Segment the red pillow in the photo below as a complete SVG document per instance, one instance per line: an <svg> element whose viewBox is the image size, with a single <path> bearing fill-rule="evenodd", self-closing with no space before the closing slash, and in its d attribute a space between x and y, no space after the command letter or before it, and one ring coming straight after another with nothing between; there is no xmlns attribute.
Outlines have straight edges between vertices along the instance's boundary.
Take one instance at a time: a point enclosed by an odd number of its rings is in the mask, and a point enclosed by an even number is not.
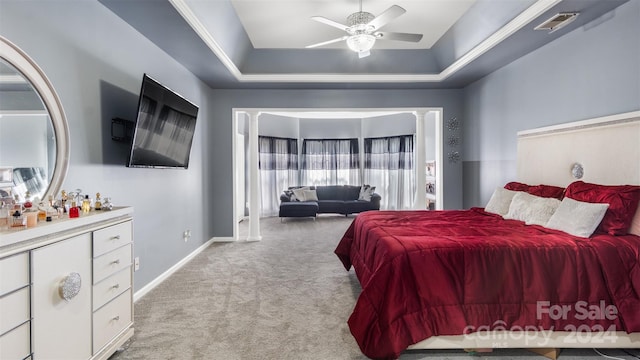
<svg viewBox="0 0 640 360"><path fill-rule="evenodd" d="M612 235L623 235L627 234L632 220L640 201L640 186L630 185L603 185L587 183L580 181L576 181L568 186L566 190L566 196L575 200L593 203L608 203L609 207L605 215L596 232L603 232Z"/></svg>
<svg viewBox="0 0 640 360"><path fill-rule="evenodd" d="M554 186L548 185L528 185L523 183L517 182L508 182L504 187L505 189L515 191L523 191L536 196L548 198L555 198L561 200L563 197L565 189L561 187Z"/></svg>
<svg viewBox="0 0 640 360"><path fill-rule="evenodd" d="M530 185L518 182L508 182L504 187L505 189L515 191L522 191L526 192L530 187Z"/></svg>

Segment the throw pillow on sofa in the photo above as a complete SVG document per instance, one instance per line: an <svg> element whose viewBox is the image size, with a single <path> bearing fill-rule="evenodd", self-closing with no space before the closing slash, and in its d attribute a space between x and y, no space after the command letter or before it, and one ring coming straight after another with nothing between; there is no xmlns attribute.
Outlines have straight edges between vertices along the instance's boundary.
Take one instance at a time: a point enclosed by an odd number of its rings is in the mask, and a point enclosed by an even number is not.
<svg viewBox="0 0 640 360"><path fill-rule="evenodd" d="M305 190L303 191L305 199L304 201L318 201L318 199L316 190Z"/></svg>
<svg viewBox="0 0 640 360"><path fill-rule="evenodd" d="M371 198L376 188L375 186L365 185L364 184L361 188L358 200L371 201Z"/></svg>
<svg viewBox="0 0 640 360"><path fill-rule="evenodd" d="M297 201L306 201L305 192L305 190L310 190L310 188L308 187L300 187L302 188L297 188L292 190L295 197Z"/></svg>
<svg viewBox="0 0 640 360"><path fill-rule="evenodd" d="M286 190L285 189L284 194L288 199L288 201L292 202L293 201L297 201L297 199L294 194L292 190Z"/></svg>

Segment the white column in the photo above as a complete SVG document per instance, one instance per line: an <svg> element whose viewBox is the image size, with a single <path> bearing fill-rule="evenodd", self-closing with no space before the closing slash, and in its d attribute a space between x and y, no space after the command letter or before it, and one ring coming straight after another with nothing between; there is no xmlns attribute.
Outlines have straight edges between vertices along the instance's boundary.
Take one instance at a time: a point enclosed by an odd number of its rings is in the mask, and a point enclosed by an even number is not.
<svg viewBox="0 0 640 360"><path fill-rule="evenodd" d="M416 130L415 153L415 166L416 186L416 190L413 207L415 209L423 210L426 209L426 158L425 135L425 120L427 112L425 111L418 111L413 113L416 118Z"/></svg>
<svg viewBox="0 0 640 360"><path fill-rule="evenodd" d="M261 240L260 229L260 206L261 198L259 182L259 165L258 158L259 154L258 149L258 119L259 113L256 111L247 112L249 119L249 198L250 196L249 205L249 233L247 241L257 241Z"/></svg>
<svg viewBox="0 0 640 360"><path fill-rule="evenodd" d="M445 188L443 179L444 179L444 147L443 145L444 137L443 110L435 112L436 119L435 124L436 133L435 137L436 155L436 210L444 210L444 190Z"/></svg>

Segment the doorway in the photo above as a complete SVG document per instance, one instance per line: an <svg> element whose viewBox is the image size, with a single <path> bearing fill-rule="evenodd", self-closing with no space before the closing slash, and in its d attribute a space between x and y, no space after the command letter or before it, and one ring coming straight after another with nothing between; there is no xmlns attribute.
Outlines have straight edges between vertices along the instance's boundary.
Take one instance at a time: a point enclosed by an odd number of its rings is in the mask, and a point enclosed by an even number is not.
<svg viewBox="0 0 640 360"><path fill-rule="evenodd" d="M334 109L324 108L287 109L269 108L234 108L232 129L234 141L232 155L233 172L234 176L233 185L233 213L236 214L233 229L233 240L259 240L259 229L260 207L251 202L252 196L250 189L255 188L259 197L259 184L257 160L257 148L251 148L251 140L257 144L259 119L261 115L266 114L296 119L345 119L360 118L363 122L373 118L401 114L412 114L415 118L416 139L415 156L416 164L422 164L416 167L416 189L425 189L425 191L416 191L413 209L427 209L431 203L431 209L443 209L443 186L437 186L438 191L431 195L427 196L428 185L442 184L443 174L443 108L343 108ZM240 238L238 228L240 220L249 221L255 230L246 239ZM252 152L256 152L256 159L251 159ZM433 172L429 173L428 165Z"/></svg>

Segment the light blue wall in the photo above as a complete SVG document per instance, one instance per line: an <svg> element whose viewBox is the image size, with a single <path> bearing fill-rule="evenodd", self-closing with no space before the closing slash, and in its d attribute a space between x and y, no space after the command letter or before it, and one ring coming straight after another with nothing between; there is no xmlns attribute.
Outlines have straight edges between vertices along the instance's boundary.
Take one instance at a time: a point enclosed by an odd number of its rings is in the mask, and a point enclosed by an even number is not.
<svg viewBox="0 0 640 360"><path fill-rule="evenodd" d="M433 112L428 112L425 118L425 160L436 160L436 131L437 113Z"/></svg>
<svg viewBox="0 0 640 360"><path fill-rule="evenodd" d="M299 119L295 118L270 114L260 114L258 125L259 126L258 133L262 136L268 136L288 138L292 138L296 139L299 137L300 129ZM246 133L248 136L248 131Z"/></svg>
<svg viewBox="0 0 640 360"><path fill-rule="evenodd" d="M632 0L613 11L577 29L466 87L464 91L463 143L464 207L484 206L495 188L516 179L516 132L523 130L636 110L640 110L640 0Z"/></svg>
<svg viewBox="0 0 640 360"><path fill-rule="evenodd" d="M70 167L62 189L71 190L79 188L90 194L100 193L111 198L116 206L134 206L134 251L141 259L141 269L135 273L135 289L137 290L164 272L209 239L211 211L207 184L216 182L216 175L207 174L209 146L206 140L210 129L212 117L212 91L188 71L97 1L20 1L0 0L0 34L21 47L45 72L58 93L67 116L71 138ZM200 109L189 170L140 169L126 168L127 147L110 140L110 121L113 116L134 119L142 76L146 72L199 105ZM192 231L192 239L185 244L181 234L188 229ZM24 146L29 146L27 136Z"/></svg>
<svg viewBox="0 0 640 360"><path fill-rule="evenodd" d="M415 134L416 130L416 117L412 114L405 113L401 114L397 114L374 117L363 120L362 127L362 138L375 137L396 136L412 134Z"/></svg>
<svg viewBox="0 0 640 360"><path fill-rule="evenodd" d="M303 139L313 139L334 138L339 139L360 138L361 134L361 119L300 119L300 132L299 134L301 146Z"/></svg>

